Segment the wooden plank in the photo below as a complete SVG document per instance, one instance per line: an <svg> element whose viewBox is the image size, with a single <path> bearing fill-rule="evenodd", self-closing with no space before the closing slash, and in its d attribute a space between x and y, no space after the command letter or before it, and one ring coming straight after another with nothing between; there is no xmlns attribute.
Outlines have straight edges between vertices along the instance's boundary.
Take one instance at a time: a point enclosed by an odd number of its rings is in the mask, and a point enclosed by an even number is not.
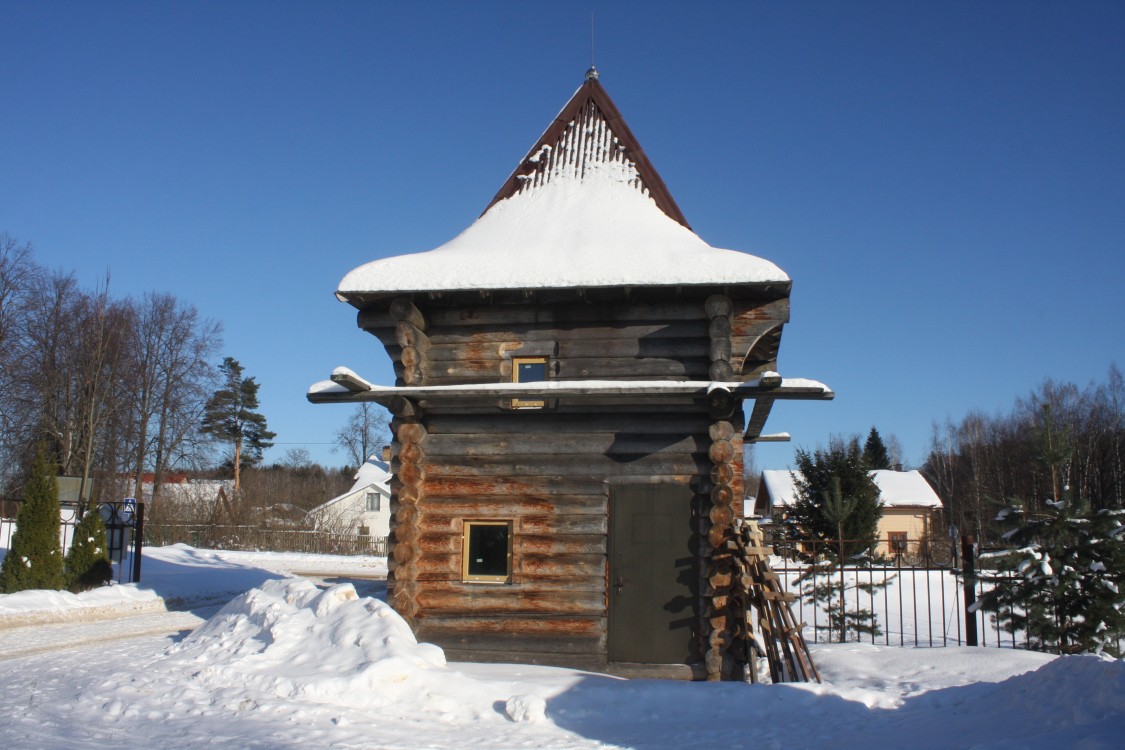
<svg viewBox="0 0 1125 750"><path fill-rule="evenodd" d="M583 506L584 501L570 501L566 498L606 496L607 486L604 476L565 476L557 474L542 474L531 477L469 477L452 475L448 477L427 476L421 486L426 496L460 497L523 496L525 503L542 502L541 508L549 510L555 498L571 512L578 513L580 507L589 507L591 512L603 512L604 506L591 501L589 506Z"/></svg>
<svg viewBox="0 0 1125 750"><path fill-rule="evenodd" d="M557 370L554 380L615 379L635 380L664 377L692 380L709 380L710 356L704 352L702 356L675 358L668 357L566 358L560 357L555 363ZM509 360L492 359L488 360L448 359L428 362L426 385L433 386L510 381L511 364Z"/></svg>

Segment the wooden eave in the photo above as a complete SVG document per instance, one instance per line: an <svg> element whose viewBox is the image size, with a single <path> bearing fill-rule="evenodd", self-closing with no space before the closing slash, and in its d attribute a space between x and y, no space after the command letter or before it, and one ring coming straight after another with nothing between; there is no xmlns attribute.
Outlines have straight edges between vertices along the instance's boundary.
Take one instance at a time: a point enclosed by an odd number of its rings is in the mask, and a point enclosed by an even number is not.
<svg viewBox="0 0 1125 750"><path fill-rule="evenodd" d="M536 171L540 166L530 159L545 146L555 148L565 130L579 115L588 103L592 101L636 168L641 180L658 207L670 218L687 228L691 228L663 181L651 163L610 97L597 79L589 77L563 108L506 181L482 213L482 216L497 203L514 195L520 190L522 179Z"/></svg>
<svg viewBox="0 0 1125 750"><path fill-rule="evenodd" d="M422 399L456 401L465 399L490 398L552 399L570 397L611 397L616 401L643 401L654 398L676 397L705 398L717 390L727 392L737 399L804 400L832 400L835 393L819 382L798 379L782 380L775 385L754 381L744 382L674 381L619 382L615 381L548 381L544 383L491 383L475 385L433 386L377 386L350 375L333 375L332 384L307 392L307 399L313 403L330 403L372 401L387 406L399 398L414 401Z"/></svg>

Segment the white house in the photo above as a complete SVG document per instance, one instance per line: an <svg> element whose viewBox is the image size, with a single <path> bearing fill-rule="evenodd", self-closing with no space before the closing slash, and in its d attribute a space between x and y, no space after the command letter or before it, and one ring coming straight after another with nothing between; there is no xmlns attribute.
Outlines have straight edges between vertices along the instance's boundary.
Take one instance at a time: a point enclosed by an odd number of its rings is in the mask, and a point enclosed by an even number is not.
<svg viewBox="0 0 1125 750"><path fill-rule="evenodd" d="M309 511L308 519L315 528L336 533L382 538L390 534L390 491L388 483L391 476L390 469L387 463L372 455L359 469L355 476L355 482L350 490Z"/></svg>
<svg viewBox="0 0 1125 750"><path fill-rule="evenodd" d="M908 471L876 470L871 472L872 479L879 490L883 513L878 526L878 535L881 541L878 550L885 553L905 549L906 543L916 543L930 538L935 523L939 522L942 503L926 479L916 470ZM800 472L785 470L764 470L761 475L756 499L753 505L755 515L769 517L779 520L797 500L796 477Z"/></svg>

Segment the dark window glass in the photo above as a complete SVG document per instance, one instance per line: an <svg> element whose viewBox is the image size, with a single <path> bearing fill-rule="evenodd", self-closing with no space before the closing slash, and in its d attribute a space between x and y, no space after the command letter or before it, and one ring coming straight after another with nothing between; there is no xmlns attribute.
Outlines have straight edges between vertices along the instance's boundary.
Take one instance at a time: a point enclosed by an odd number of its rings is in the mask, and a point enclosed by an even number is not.
<svg viewBox="0 0 1125 750"><path fill-rule="evenodd" d="M509 573L508 569L509 529L508 524L474 524L469 528L467 571L469 576L507 577Z"/></svg>
<svg viewBox="0 0 1125 750"><path fill-rule="evenodd" d="M526 361L517 363L517 373L516 382L524 383L533 382L541 382L547 380L547 365L545 361Z"/></svg>

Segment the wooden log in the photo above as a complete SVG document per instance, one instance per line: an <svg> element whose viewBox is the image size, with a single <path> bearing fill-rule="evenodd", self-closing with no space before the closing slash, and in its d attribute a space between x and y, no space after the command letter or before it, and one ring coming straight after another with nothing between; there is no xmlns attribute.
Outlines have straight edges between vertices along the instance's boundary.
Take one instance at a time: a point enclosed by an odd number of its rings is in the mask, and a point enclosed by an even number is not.
<svg viewBox="0 0 1125 750"><path fill-rule="evenodd" d="M414 418L421 417L421 410L414 401L401 396L393 396L386 405L386 407L392 416L406 418Z"/></svg>
<svg viewBox="0 0 1125 750"><path fill-rule="evenodd" d="M525 554L551 555L564 554L606 554L606 534L534 534L522 530L513 534L512 543L514 555L521 556ZM428 513L420 524L425 531L416 536L419 549L424 550L426 554L462 554L461 518L451 525L458 527L454 529L440 528L435 531L429 523L430 519ZM469 520L490 518L489 514L482 514Z"/></svg>
<svg viewBox="0 0 1125 750"><path fill-rule="evenodd" d="M600 341L609 340L654 342L668 338L683 341L696 341L706 336L708 320L701 318L693 321L661 321L653 320L606 325L604 321L593 321L588 324L563 328L554 328L533 323L518 325L483 325L471 327L455 327L431 328L426 333L433 347L451 345L457 347L470 343L481 345L490 344L490 350L499 351L501 345L515 346L545 342L552 343L557 342L561 347L565 342ZM393 323L389 331L394 331Z"/></svg>
<svg viewBox="0 0 1125 750"><path fill-rule="evenodd" d="M597 496L604 498L607 494L607 485L604 476L591 475L587 476L574 475L566 476L555 473L542 473L528 477L496 476L459 476L452 474L437 477L432 471L425 479L423 486L427 496L454 497L495 496L522 497L531 502L542 502L544 508L549 508L547 498L558 498L557 502L566 503L566 497Z"/></svg>
<svg viewBox="0 0 1125 750"><path fill-rule="evenodd" d="M513 577L518 581L525 577L532 578L555 577L553 578L605 576L606 567L606 555L588 554L543 555L530 553L514 557ZM460 580L462 558L460 553L435 553L420 556L415 563L418 580Z"/></svg>
<svg viewBox="0 0 1125 750"><path fill-rule="evenodd" d="M710 442L705 435L650 435L599 433L536 433L525 435L515 433L491 434L484 440L481 435L431 435L426 443L426 455L435 457L520 456L552 455L557 456L570 454L616 456L693 454L706 450Z"/></svg>
<svg viewBox="0 0 1125 750"><path fill-rule="evenodd" d="M716 463L726 463L731 461L734 457L735 449L731 440L723 439L712 441L708 450L708 455L711 460Z"/></svg>
<svg viewBox="0 0 1125 750"><path fill-rule="evenodd" d="M408 298L396 298L390 303L389 312L391 318L398 322L404 322L410 324L420 331L426 331L426 321L421 311Z"/></svg>
<svg viewBox="0 0 1125 750"><path fill-rule="evenodd" d="M515 324L536 325L545 328L564 328L583 323L605 325L610 322L634 322L703 320L707 318L705 310L695 302L658 304L620 304L586 305L565 304L548 306L532 304L526 305L495 305L480 307L433 308L428 312L431 329L452 326L511 325ZM422 324L419 328L426 329Z"/></svg>
<svg viewBox="0 0 1125 750"><path fill-rule="evenodd" d="M737 401L731 392L723 388L717 388L710 391L707 396L708 413L715 419L725 419L731 416L734 412L737 405Z"/></svg>
<svg viewBox="0 0 1125 750"><path fill-rule="evenodd" d="M395 436L398 441L402 443L421 443L425 438L427 434L426 428L419 422L401 422L395 426Z"/></svg>
<svg viewBox="0 0 1125 750"><path fill-rule="evenodd" d="M438 479L454 479L487 477L524 479L551 476L602 478L609 475L663 477L670 481L688 482L691 476L709 473L711 464L704 453L665 456L639 456L632 460L616 460L612 457L579 455L519 457L515 460L502 456L478 456L473 461L460 465L427 464L425 475ZM401 476L402 481L408 481L406 476Z"/></svg>
<svg viewBox="0 0 1125 750"><path fill-rule="evenodd" d="M716 505L710 509L709 517L715 526L728 527L733 521L735 516L731 507L726 505Z"/></svg>
<svg viewBox="0 0 1125 750"><path fill-rule="evenodd" d="M515 534L570 536L575 535L606 535L607 523L605 516L591 513L569 515L517 514L500 503L482 503L476 508L466 508L472 504L466 500L458 509L450 510L444 505L432 502L427 504L425 516L419 522L424 534L440 533L445 535L460 534L464 520L497 518L502 519L515 519Z"/></svg>
<svg viewBox="0 0 1125 750"><path fill-rule="evenodd" d="M704 337L698 336L694 338L674 338L668 337L656 339L586 337L558 342L557 348L542 354L527 353L527 356L550 356L560 360L598 358L608 359L623 358L681 358L686 357L711 358L711 345ZM435 367L442 367L440 363L467 361L493 362L525 355L521 349L528 349L533 342L508 341L483 343L471 338L465 340L453 343L431 344L425 352Z"/></svg>
<svg viewBox="0 0 1125 750"><path fill-rule="evenodd" d="M509 517L517 518L530 517L545 517L568 519L576 516L597 518L606 512L607 502L607 485L601 483L601 494L548 494L547 489L554 491L555 487L541 488L536 492L513 496L498 494L491 488L478 487L466 488L459 484L455 485L456 492L450 492L449 488L436 486L439 481L430 477L424 484L427 500L427 515L436 518L447 516L464 516L479 514L481 509L504 509ZM560 523L578 523L578 521L560 521ZM475 492L471 489L488 490L487 492Z"/></svg>
<svg viewBox="0 0 1125 750"><path fill-rule="evenodd" d="M710 473L710 477L713 483L717 485L724 485L729 486L730 482L734 479L734 470L731 464L727 463L720 463L713 466Z"/></svg>
<svg viewBox="0 0 1125 750"><path fill-rule="evenodd" d="M730 362L720 360L712 362L708 369L708 378L713 381L724 382L731 382L734 378L734 369Z"/></svg>
<svg viewBox="0 0 1125 750"><path fill-rule="evenodd" d="M729 317L723 316L711 319L708 330L708 335L711 340L722 339L729 339L731 335L731 321Z"/></svg>
<svg viewBox="0 0 1125 750"><path fill-rule="evenodd" d="M732 357L732 344L728 337L723 339L714 339L710 342L709 351L709 356L712 361L719 361L730 362Z"/></svg>
<svg viewBox="0 0 1125 750"><path fill-rule="evenodd" d="M410 346L402 348L400 359L405 369L424 369L427 363L426 357L422 351L415 347Z"/></svg>
<svg viewBox="0 0 1125 750"><path fill-rule="evenodd" d="M473 414L444 416L428 425L429 435L468 435L473 436L509 432L522 435L543 434L559 434L632 433L648 435L670 435L683 436L709 433L713 423L701 410L697 409L693 414L652 413L646 410L635 413L616 414L612 417L593 419L590 414L565 414L537 411L532 411L503 415L483 415ZM734 430L730 427L731 435L712 435L712 439L733 438Z"/></svg>
<svg viewBox="0 0 1125 750"><path fill-rule="evenodd" d="M733 439L737 433L737 431L733 423L727 420L719 420L711 423L708 428L708 433L712 441L729 441Z"/></svg>
<svg viewBox="0 0 1125 750"><path fill-rule="evenodd" d="M408 348L414 348L424 352L429 351L432 345L430 339L423 330L408 322L404 321L396 323L394 339L396 344L403 349Z"/></svg>
<svg viewBox="0 0 1125 750"><path fill-rule="evenodd" d="M506 586L491 586L464 584L471 590L453 591L435 591L425 587L418 593L417 602L421 610L426 612L427 616L461 614L478 617L485 615L520 615L524 616L577 615L601 616L605 613L605 592L595 592L519 589Z"/></svg>
<svg viewBox="0 0 1125 750"><path fill-rule="evenodd" d="M420 444L416 443L402 443L397 454L397 458L400 462L407 463L417 463L421 462L425 454ZM427 443L427 451L429 448L429 443Z"/></svg>
<svg viewBox="0 0 1125 750"><path fill-rule="evenodd" d="M707 317L712 318L721 316L728 317L732 314L733 308L731 299L725 295L712 295L705 301L704 306Z"/></svg>

